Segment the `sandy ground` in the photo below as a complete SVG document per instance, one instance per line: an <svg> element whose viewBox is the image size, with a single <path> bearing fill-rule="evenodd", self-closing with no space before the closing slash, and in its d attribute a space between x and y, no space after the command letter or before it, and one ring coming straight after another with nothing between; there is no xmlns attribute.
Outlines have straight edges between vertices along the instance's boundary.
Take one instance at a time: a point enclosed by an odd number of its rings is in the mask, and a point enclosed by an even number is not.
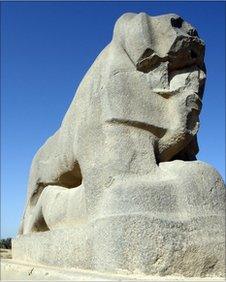
<svg viewBox="0 0 226 282"><path fill-rule="evenodd" d="M215 278L193 278L187 279L180 277L165 277L143 276L129 276L107 274L103 274L95 272L72 269L63 269L55 267L28 264L16 261L9 259L1 259L1 281L17 280L18 281L25 280L41 281L39 280L46 281L50 280L59 281L129 281L133 280L138 281L182 281L194 281L196 282L201 281L205 282L210 281L225 281L222 277L221 279Z"/></svg>
<svg viewBox="0 0 226 282"><path fill-rule="evenodd" d="M0 257L4 259L8 259L12 258L12 256L11 249L0 249Z"/></svg>

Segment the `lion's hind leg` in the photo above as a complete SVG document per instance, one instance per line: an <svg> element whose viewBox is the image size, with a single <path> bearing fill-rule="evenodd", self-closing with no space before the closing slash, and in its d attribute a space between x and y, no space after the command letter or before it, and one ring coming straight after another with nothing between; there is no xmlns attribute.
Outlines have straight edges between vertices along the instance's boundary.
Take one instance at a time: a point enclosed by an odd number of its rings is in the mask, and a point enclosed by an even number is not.
<svg viewBox="0 0 226 282"><path fill-rule="evenodd" d="M60 186L53 185L49 185L43 190L33 211L28 220L27 227L25 231L24 229L24 234L28 233L39 232L68 227L83 222L86 217L85 198L84 188L82 184L78 187L70 189Z"/></svg>

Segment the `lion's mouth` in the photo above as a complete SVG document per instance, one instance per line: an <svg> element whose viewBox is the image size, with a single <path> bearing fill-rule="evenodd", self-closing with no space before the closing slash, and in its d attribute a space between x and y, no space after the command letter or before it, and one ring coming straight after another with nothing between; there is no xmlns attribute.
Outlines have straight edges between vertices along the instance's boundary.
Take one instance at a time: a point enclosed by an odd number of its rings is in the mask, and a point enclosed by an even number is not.
<svg viewBox="0 0 226 282"><path fill-rule="evenodd" d="M161 82L161 78L156 88L152 88L152 92L166 99L170 99L172 97L177 96L182 96L185 101L186 106L189 111L196 111L198 115L201 111L202 105L202 101L201 101L204 89L205 82L206 76L203 70L202 70L196 65L179 70L176 70L171 72L168 76L168 82L163 84ZM166 68L165 72L169 71Z"/></svg>
<svg viewBox="0 0 226 282"><path fill-rule="evenodd" d="M159 80L159 82L154 81L152 92L153 92L167 99L172 97L178 94L187 92L189 85L193 83L194 77L191 76L196 72L197 77L199 86L193 91L194 97L190 97L187 102L190 109L195 111L200 112L202 105L201 99L203 94L205 79L204 49L202 41L198 38L194 38L178 37L173 44L169 52L164 57L160 57L154 50L147 48L139 59L136 66L137 70L147 74L148 75L152 75L152 71L154 72L159 71L159 77L163 77L166 75L168 78L168 82Z"/></svg>
<svg viewBox="0 0 226 282"><path fill-rule="evenodd" d="M189 95L186 99L186 106L190 108L190 109L195 111L200 112L202 107L202 102L200 98L200 96L198 92L194 92L196 93ZM175 95L180 92L180 87L178 88L173 90L169 89L157 89L157 88L152 90L154 93L159 95L165 98L169 98Z"/></svg>
<svg viewBox="0 0 226 282"><path fill-rule="evenodd" d="M191 38L179 37L172 45L170 51L166 55L162 57L158 55L155 51L150 48L147 48L138 60L136 66L137 70L142 72L147 73L155 69L162 63L167 62L168 64L168 69L169 73L176 70L180 70L196 65L205 72L204 57L204 46L199 38Z"/></svg>

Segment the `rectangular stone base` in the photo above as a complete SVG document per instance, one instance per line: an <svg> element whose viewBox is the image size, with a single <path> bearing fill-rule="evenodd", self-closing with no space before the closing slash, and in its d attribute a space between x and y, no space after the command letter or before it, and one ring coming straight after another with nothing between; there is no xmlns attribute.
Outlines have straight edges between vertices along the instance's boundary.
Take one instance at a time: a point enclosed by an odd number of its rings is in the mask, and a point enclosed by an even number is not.
<svg viewBox="0 0 226 282"><path fill-rule="evenodd" d="M132 214L134 215L117 215L110 217L99 218L95 221L89 224L79 226L81 227L34 233L20 236L12 241L12 247L13 250L12 255L13 259L30 263L60 267L72 268L117 274L125 274L129 275L133 274L156 275L160 276L175 275L190 277L221 277L224 275L225 263L225 253L224 238L204 223L204 218L200 223L197 219L186 221L181 221L169 219L151 217L150 215Z"/></svg>

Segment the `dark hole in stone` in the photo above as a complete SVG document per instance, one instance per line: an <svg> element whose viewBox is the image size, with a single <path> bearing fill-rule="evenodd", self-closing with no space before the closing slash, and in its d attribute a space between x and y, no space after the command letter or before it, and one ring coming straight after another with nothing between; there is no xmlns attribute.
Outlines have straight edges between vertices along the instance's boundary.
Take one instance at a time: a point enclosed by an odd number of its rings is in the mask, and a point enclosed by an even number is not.
<svg viewBox="0 0 226 282"><path fill-rule="evenodd" d="M193 110L189 113L188 113L186 125L188 130L194 130L194 129L196 125L199 120L198 112L195 110Z"/></svg>
<svg viewBox="0 0 226 282"><path fill-rule="evenodd" d="M141 57L140 60L141 58L144 59L152 55L154 52L152 49L148 48L144 51L144 52Z"/></svg>
<svg viewBox="0 0 226 282"><path fill-rule="evenodd" d="M138 60L137 64L136 65L137 70L142 72L147 73L154 69L156 67L162 62L157 54L156 55L153 49L147 48Z"/></svg>
<svg viewBox="0 0 226 282"><path fill-rule="evenodd" d="M42 217L38 219L38 220L32 229L34 229L31 231L36 232L41 232L48 231L50 230L43 216Z"/></svg>
<svg viewBox="0 0 226 282"><path fill-rule="evenodd" d="M44 182L38 182L35 190L30 198L30 202L31 206L35 206L41 194L45 188L46 187L49 185L53 185L60 186L70 189L70 188L74 188L80 186L82 182L82 176L80 167L78 163L76 162L71 170L61 174L58 179L55 180L55 181L43 183Z"/></svg>
<svg viewBox="0 0 226 282"><path fill-rule="evenodd" d="M195 52L192 50L190 50L190 55L192 59L196 59L198 57L196 53L197 52Z"/></svg>
<svg viewBox="0 0 226 282"><path fill-rule="evenodd" d="M172 27L179 28L181 28L182 27L183 19L180 17L176 18L171 18L171 23Z"/></svg>

